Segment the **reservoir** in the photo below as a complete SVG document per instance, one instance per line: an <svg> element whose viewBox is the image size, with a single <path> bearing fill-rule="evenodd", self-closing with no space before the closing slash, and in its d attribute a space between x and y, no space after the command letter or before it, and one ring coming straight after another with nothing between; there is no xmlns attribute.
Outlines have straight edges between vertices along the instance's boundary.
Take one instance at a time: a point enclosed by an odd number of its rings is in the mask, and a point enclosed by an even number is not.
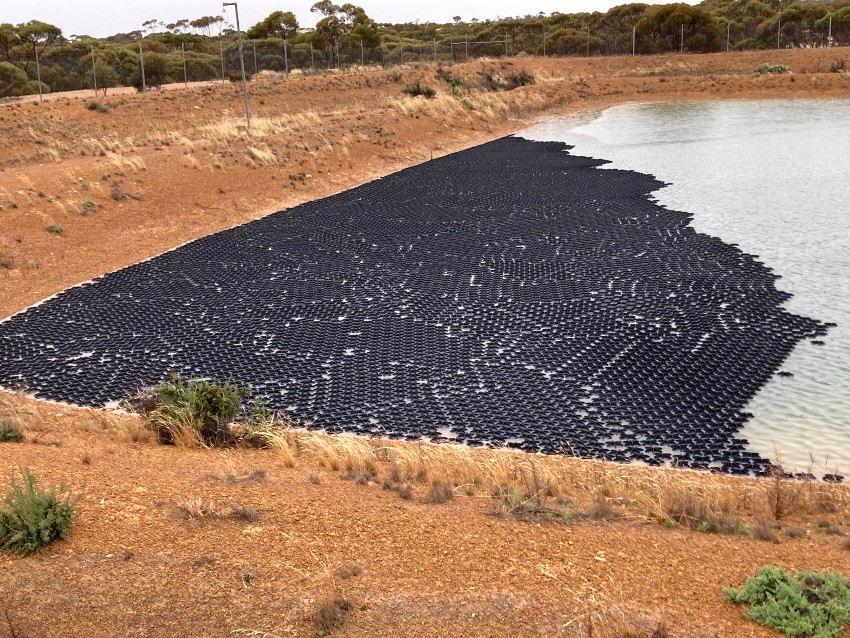
<svg viewBox="0 0 850 638"><path fill-rule="evenodd" d="M692 213L694 229L739 246L743 252L755 256L780 277L775 286L793 295L783 306L790 312L834 324L819 346L806 339L798 344L781 368L794 376L775 376L745 408L753 414L739 434L749 441L749 449L794 471L811 471L817 475L850 472L850 170L850 100L762 100L623 105L608 109L595 117L555 119L523 132L524 138L565 142L575 147L571 153L611 161L604 167L649 173L668 185L652 195L668 209Z"/></svg>

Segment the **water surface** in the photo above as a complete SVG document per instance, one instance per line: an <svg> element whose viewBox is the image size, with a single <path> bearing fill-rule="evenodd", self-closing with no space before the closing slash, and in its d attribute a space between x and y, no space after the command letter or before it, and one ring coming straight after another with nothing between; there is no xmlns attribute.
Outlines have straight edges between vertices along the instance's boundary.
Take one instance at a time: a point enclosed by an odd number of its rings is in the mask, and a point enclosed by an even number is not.
<svg viewBox="0 0 850 638"><path fill-rule="evenodd" d="M778 275L777 287L794 295L785 307L794 313L837 324L819 346L806 341L798 345L782 368L795 376L774 378L750 404L748 410L754 414L740 435L749 440L751 450L800 470L811 468L817 474L839 471L846 476L850 470L850 247L850 159L850 100L765 100L623 105L606 110L596 119L558 118L521 133L529 139L563 141L576 146L572 153L611 160L609 167L649 173L670 185L654 193L660 203L669 208L692 213L694 229L739 245L744 252L755 255Z"/></svg>

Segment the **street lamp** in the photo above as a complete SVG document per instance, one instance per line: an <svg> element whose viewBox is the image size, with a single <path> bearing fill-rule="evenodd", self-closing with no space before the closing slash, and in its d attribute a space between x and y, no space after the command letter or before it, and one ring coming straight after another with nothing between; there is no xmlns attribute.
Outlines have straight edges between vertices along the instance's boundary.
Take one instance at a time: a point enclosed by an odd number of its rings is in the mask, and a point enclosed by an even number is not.
<svg viewBox="0 0 850 638"><path fill-rule="evenodd" d="M247 84L245 70L241 32L239 21L238 6L236 2L224 2L222 7L233 6L235 10L238 41L238 47L240 62L242 86L245 104L245 113L248 131L251 131L251 125Z"/></svg>

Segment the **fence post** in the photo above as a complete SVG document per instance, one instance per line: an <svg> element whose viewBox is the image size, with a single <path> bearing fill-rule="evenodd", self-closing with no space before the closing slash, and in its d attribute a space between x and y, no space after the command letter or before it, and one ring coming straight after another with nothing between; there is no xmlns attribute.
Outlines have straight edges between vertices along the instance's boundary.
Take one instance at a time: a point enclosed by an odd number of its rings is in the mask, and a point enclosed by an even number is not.
<svg viewBox="0 0 850 638"><path fill-rule="evenodd" d="M588 25L587 30L587 50L586 57L590 58L590 25Z"/></svg>
<svg viewBox="0 0 850 638"><path fill-rule="evenodd" d="M185 43L181 42L182 59L184 75L184 88L188 88L188 80L186 63L185 48Z"/></svg>
<svg viewBox="0 0 850 638"><path fill-rule="evenodd" d="M633 46L632 55L634 56L635 55L636 47L636 26L637 25L633 26L633 36L632 40Z"/></svg>
<svg viewBox="0 0 850 638"><path fill-rule="evenodd" d="M434 51L434 61L436 65L438 61L437 54L437 44L436 39L435 37L433 41Z"/></svg>
<svg viewBox="0 0 850 638"><path fill-rule="evenodd" d="M680 47L680 54L684 53L683 52L684 31L684 24L681 25Z"/></svg>
<svg viewBox="0 0 850 638"><path fill-rule="evenodd" d="M360 39L361 59L361 66L364 67L365 65L365 57L364 46L362 38Z"/></svg>
<svg viewBox="0 0 850 638"><path fill-rule="evenodd" d="M404 57L403 42L400 37L399 45L400 47L400 64L403 65L404 63Z"/></svg>
<svg viewBox="0 0 850 638"><path fill-rule="evenodd" d="M252 41L253 47L254 66L255 68L255 76L258 72L257 55L256 42L257 41Z"/></svg>
<svg viewBox="0 0 850 638"><path fill-rule="evenodd" d="M505 56L507 59L508 55L508 35L506 31L505 40Z"/></svg>
<svg viewBox="0 0 850 638"><path fill-rule="evenodd" d="M727 23L727 33L726 52L728 53L730 49L730 33L731 23Z"/></svg>
<svg viewBox="0 0 850 638"><path fill-rule="evenodd" d="M466 62L468 62L469 58L469 52L468 43L469 45L468 39L468 35L466 35L465 38L465 52Z"/></svg>
<svg viewBox="0 0 850 638"><path fill-rule="evenodd" d="M311 63L311 65L314 72L315 70L314 48L312 42L312 40L310 43Z"/></svg>
<svg viewBox="0 0 850 638"><path fill-rule="evenodd" d="M287 39L288 38L284 37L284 48L285 70L285 74L289 74L288 54L287 47Z"/></svg>

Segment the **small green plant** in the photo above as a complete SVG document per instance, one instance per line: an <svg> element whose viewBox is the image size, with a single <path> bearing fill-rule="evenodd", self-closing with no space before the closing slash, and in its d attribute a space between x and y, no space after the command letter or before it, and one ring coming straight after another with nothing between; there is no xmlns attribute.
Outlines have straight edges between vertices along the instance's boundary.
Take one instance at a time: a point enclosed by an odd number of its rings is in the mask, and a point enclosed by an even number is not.
<svg viewBox="0 0 850 638"><path fill-rule="evenodd" d="M436 90L430 87L422 87L418 81L416 84L408 85L401 91L406 95L413 97L417 97L421 96L427 99L431 99L435 98L437 93Z"/></svg>
<svg viewBox="0 0 850 638"><path fill-rule="evenodd" d="M728 588L723 591L727 600L737 604L751 604L747 614L751 619L763 625L779 630L792 637L809 638L837 638L842 634L844 625L850 621L850 585L842 575L836 572L814 572L798 571L790 573L781 567L760 567L756 576L749 577L741 589Z"/></svg>
<svg viewBox="0 0 850 638"><path fill-rule="evenodd" d="M670 518L665 518L663 522L664 526L669 529L672 529L678 526L677 522L674 519Z"/></svg>
<svg viewBox="0 0 850 638"><path fill-rule="evenodd" d="M70 497L62 483L52 487L49 492L42 491L38 486L34 475L27 467L21 467L22 483L18 483L13 472L9 484L10 488L3 501L3 506L0 510L0 550L19 555L25 555L35 552L57 538L68 540L68 531L74 515Z"/></svg>
<svg viewBox="0 0 850 638"><path fill-rule="evenodd" d="M786 74L791 73L791 69L786 65L781 64L773 65L769 63L763 63L753 71L755 75L771 74Z"/></svg>
<svg viewBox="0 0 850 638"><path fill-rule="evenodd" d="M95 212L97 208L97 204L89 198L86 198L80 201L79 201L77 205L79 213L84 216L86 216Z"/></svg>
<svg viewBox="0 0 850 638"><path fill-rule="evenodd" d="M751 529L751 525L741 522L738 527L738 534L742 536L749 536Z"/></svg>
<svg viewBox="0 0 850 638"><path fill-rule="evenodd" d="M47 232L58 235L60 235L64 232L64 228L58 224L52 224L46 227Z"/></svg>
<svg viewBox="0 0 850 638"><path fill-rule="evenodd" d="M23 436L19 429L12 423L8 421L2 421L0 424L0 442L20 442L23 440Z"/></svg>
<svg viewBox="0 0 850 638"><path fill-rule="evenodd" d="M710 529L710 525L709 525L708 521L702 521L696 526L696 531L703 533L709 533Z"/></svg>

